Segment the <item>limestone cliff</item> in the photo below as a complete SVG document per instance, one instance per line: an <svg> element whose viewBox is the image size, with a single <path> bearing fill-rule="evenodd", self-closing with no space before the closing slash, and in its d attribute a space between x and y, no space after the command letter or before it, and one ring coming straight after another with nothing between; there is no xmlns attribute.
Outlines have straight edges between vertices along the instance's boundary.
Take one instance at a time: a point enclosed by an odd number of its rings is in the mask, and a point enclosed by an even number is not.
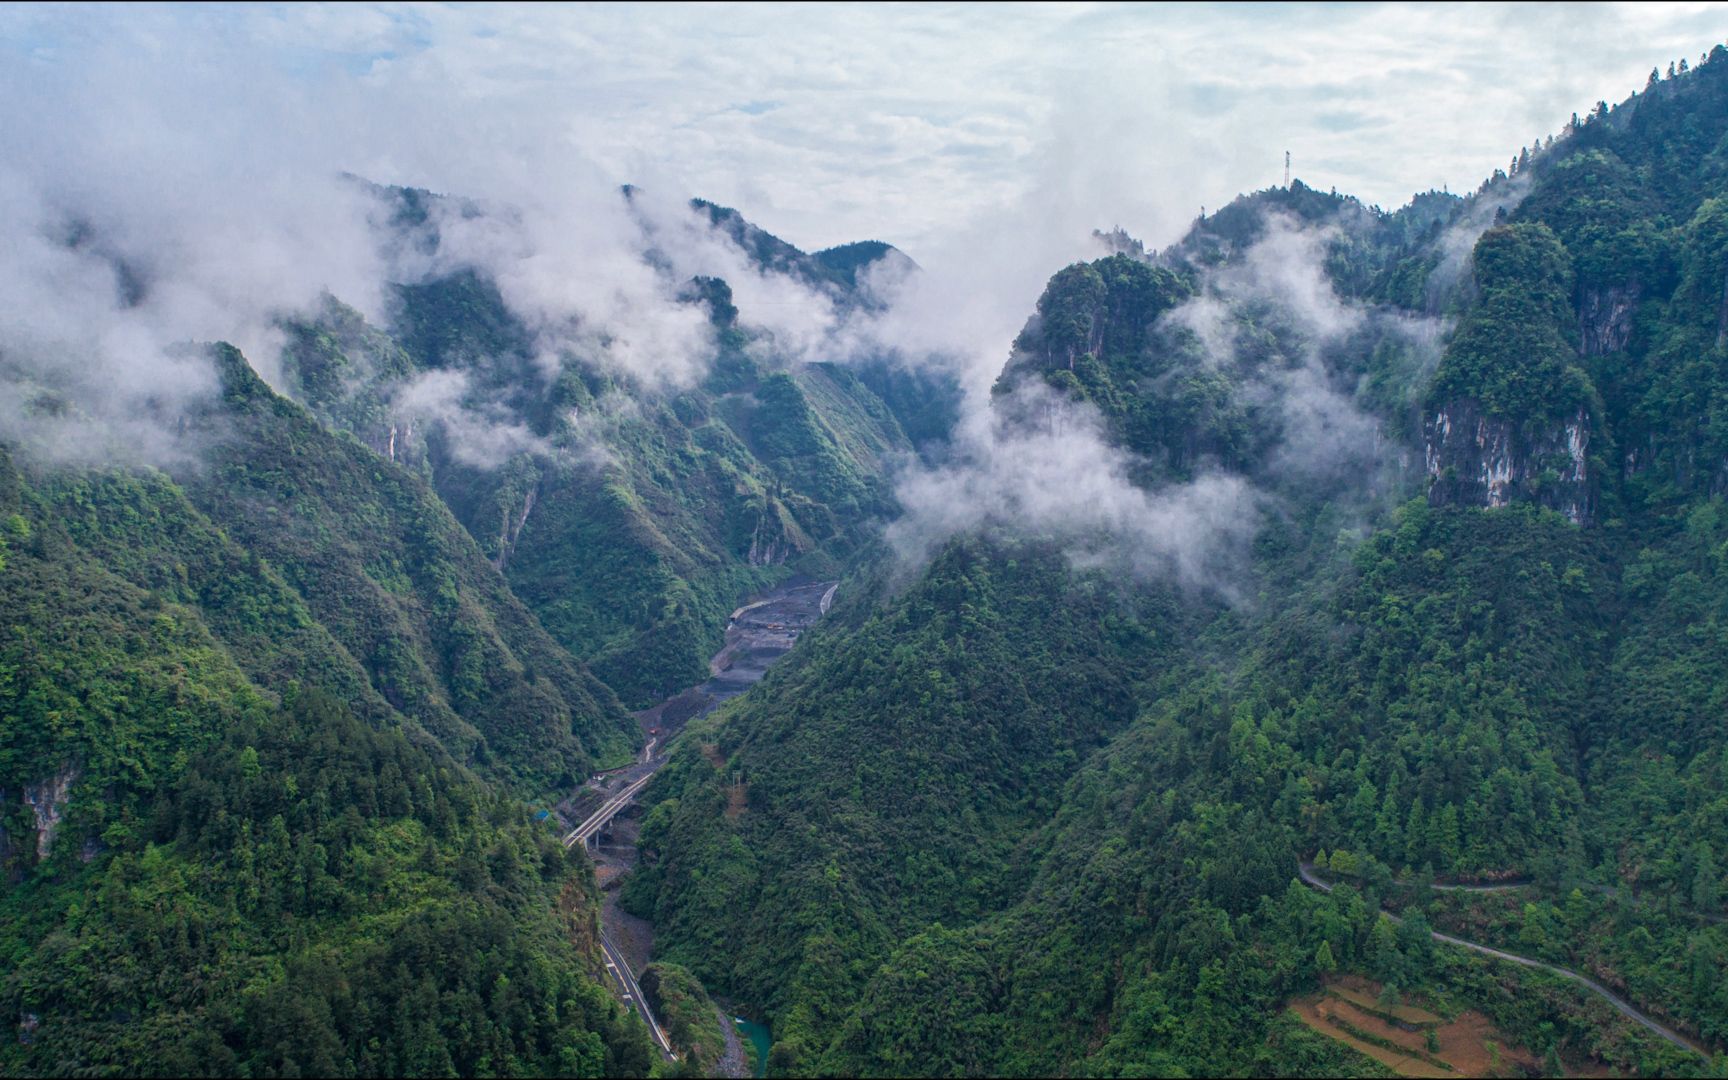
<svg viewBox="0 0 1728 1080"><path fill-rule="evenodd" d="M1565 514L1574 524L1591 524L1595 510L1594 480L1590 472L1588 457L1592 419L1583 409L1561 424L1520 426L1508 419L1488 416L1475 401L1461 400L1440 408L1424 419L1425 466L1430 482L1429 497L1432 504L1501 507L1516 501L1534 502Z"/></svg>

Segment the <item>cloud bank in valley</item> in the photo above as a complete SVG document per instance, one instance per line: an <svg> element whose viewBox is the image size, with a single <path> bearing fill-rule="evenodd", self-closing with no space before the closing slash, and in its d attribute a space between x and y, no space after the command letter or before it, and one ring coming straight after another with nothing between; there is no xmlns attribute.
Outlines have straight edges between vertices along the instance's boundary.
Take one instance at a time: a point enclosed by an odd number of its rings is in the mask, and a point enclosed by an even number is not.
<svg viewBox="0 0 1728 1080"><path fill-rule="evenodd" d="M183 465L193 457L177 421L212 397L215 374L187 344L225 339L239 346L262 376L281 388L282 319L315 316L332 294L378 326L391 321L391 287L473 269L493 281L553 375L563 354L574 354L646 388L688 385L701 376L714 349L707 313L677 295L691 273L722 274L780 338L808 343L833 319L824 297L749 269L742 253L680 199L656 192L630 201L572 147L547 149L533 167L507 158L493 173L474 176L477 199L434 199L431 223L441 242L429 253L387 235L389 208L376 189L351 179L346 167L359 152L303 120L321 90L280 75L243 76L238 57L197 62L188 54L139 58L136 40L93 45L77 64L23 64L0 72L0 130L24 152L0 160L0 308L0 432L47 461L92 463L119 459ZM453 375L420 380L391 394L405 418L444 424L464 460L493 462L508 448L545 449ZM670 265L655 265L643 255L654 237L674 253ZM140 77L177 60L189 73L181 80ZM456 143L451 153L483 157L499 148ZM484 112L476 112L472 131L490 131Z"/></svg>

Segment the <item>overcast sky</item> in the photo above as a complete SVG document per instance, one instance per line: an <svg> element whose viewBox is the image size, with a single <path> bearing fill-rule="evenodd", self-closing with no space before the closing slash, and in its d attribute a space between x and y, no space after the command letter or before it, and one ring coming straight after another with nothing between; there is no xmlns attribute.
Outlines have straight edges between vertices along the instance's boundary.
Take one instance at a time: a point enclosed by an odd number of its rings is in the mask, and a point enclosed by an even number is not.
<svg viewBox="0 0 1728 1080"><path fill-rule="evenodd" d="M283 169L345 168L381 179L451 190L552 182L650 183L727 202L806 249L871 236L918 249L1017 209L1065 231L1120 224L1153 242L1167 242L1200 209L1281 180L1284 150L1292 151L1298 178L1391 207L1430 187L1471 188L1520 148L1603 98L1614 102L1642 86L1651 66L1699 54L1728 36L1728 8L1712 4L1483 6L1086 5L792 7L633 5L500 7L294 4L238 7L0 7L9 93L0 122L15 127L28 110L33 134L8 151L60 152L33 140L79 140L81 128L125 133L111 148L86 147L81 160L110 153L117 168L154 138L195 154L202 139L252 141Z"/></svg>

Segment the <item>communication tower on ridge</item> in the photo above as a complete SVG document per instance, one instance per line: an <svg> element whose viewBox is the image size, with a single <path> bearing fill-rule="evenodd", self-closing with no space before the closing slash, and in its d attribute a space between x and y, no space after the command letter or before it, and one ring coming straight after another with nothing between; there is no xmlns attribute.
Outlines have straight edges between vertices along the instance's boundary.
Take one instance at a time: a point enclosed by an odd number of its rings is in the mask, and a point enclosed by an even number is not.
<svg viewBox="0 0 1728 1080"><path fill-rule="evenodd" d="M1290 185L1290 175L1291 153L1287 149L1285 156L1284 186L1287 190Z"/></svg>

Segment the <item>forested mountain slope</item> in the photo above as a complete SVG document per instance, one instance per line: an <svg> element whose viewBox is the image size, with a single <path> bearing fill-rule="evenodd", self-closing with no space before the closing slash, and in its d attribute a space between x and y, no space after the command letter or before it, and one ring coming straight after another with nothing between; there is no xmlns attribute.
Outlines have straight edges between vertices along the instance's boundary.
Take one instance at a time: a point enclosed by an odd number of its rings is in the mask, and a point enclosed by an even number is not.
<svg viewBox="0 0 1728 1080"><path fill-rule="evenodd" d="M631 881L626 899L672 943L664 955L733 992L774 1008L783 1049L838 1021L855 988L904 936L932 922L967 923L1016 895L1024 838L1057 807L1055 787L1080 758L1128 723L1141 685L1162 675L1187 618L1168 597L1147 597L1125 606L1106 584L1069 582L1057 552L1032 549L1005 561L986 545L954 547L891 610L838 612L843 625L810 640L808 661L764 681L748 711L685 739L688 746L662 783L677 795L657 804L643 828L642 847L658 859Z"/></svg>
<svg viewBox="0 0 1728 1080"><path fill-rule="evenodd" d="M897 369L885 361L842 366L817 356L794 362L765 331L741 323L730 286L720 278L698 277L680 284L686 301L709 315L714 351L695 386L647 386L570 348L548 359L489 278L469 268L397 287L394 330L385 334L338 304L313 323L295 325L286 364L290 384L330 426L350 431L377 451L420 468L551 634L636 708L703 678L725 617L739 598L792 572L827 574L851 557L893 506L885 474L892 458L945 435L956 390L941 378ZM884 259L907 261L886 244L861 244L808 256L728 210L697 200L692 209L738 246L749 273L788 278L808 290L808 302L843 311L874 302L859 284L859 269ZM417 247L437 251L439 198L424 192L379 189L395 208L391 226ZM476 455L474 428L516 431L514 443ZM436 410L417 409L415 387L449 389ZM642 242L651 259L656 237L649 231Z"/></svg>
<svg viewBox="0 0 1728 1080"><path fill-rule="evenodd" d="M1464 199L1431 195L1392 215L1298 186L1244 198L1156 257L1117 255L1055 275L996 387L999 424L1036 426L1053 414L1034 384L1097 410L1109 438L1136 455L1135 480L1154 491L1220 473L1250 480L1271 505L1230 602L1072 568L1031 540L957 540L907 589L811 638L802 658L683 746L644 831L659 860L630 887L682 964L771 1013L780 1069L835 1074L1316 1074L1371 1067L1284 1015L1281 1004L1337 966L1483 1009L1538 1055L1687 1074L1705 1063L1614 1016L1600 1000L1429 942L1428 921L1587 972L1710 1046L1728 1037L1722 885L1721 570L1723 448L1712 443L1725 352L1721 156L1728 145L1728 50L1576 125ZM1504 910L1410 888L1436 878L1534 881ZM1295 884L1297 860L1318 855L1357 886L1321 897ZM1097 657L1119 682L1105 711L1093 699L1110 681L1063 682ZM1300 256L1320 267L1324 290L1269 271ZM1014 709L984 703L1038 671L1051 673ZM1384 902L1415 912L1396 933L1372 914ZM920 617L937 594L953 600L942 632ZM1366 438L1328 444L1314 436L1356 424ZM1013 614L1016 597L1048 597L1046 608ZM1021 791L1018 805L991 802L996 787ZM1092 612L1068 593L1110 599Z"/></svg>
<svg viewBox="0 0 1728 1080"><path fill-rule="evenodd" d="M474 241L514 237L511 211L412 189L373 188L372 234L399 270L372 322L337 296L276 326L286 343L275 389L230 345L209 348L214 392L157 425L174 451L158 464L56 465L0 446L0 1014L17 1018L0 1073L641 1075L656 1065L642 1026L603 989L593 870L535 810L638 751L634 710L705 678L730 612L752 592L800 573L844 578L836 608L760 686L684 732L646 796L639 866L622 889L689 1003L709 992L773 1023L772 1071L788 1075L1378 1075L1378 1066L1284 1010L1335 972L1366 976L1447 1009L1477 1008L1538 1059L1653 1074L1719 1073L1728 1036L1728 733L1728 396L1728 49L1706 61L1569 125L1464 198L1430 191L1391 213L1297 183L1239 198L1159 253L1117 235L1113 255L1056 271L1002 365L978 448L954 444L961 398L943 366L854 353L767 309L785 302L827 328L882 311L879 275L915 272L901 253L872 241L805 254L728 209L697 199L668 216L630 188L632 259L692 350L677 371L619 364L607 328L538 319ZM1435 944L1432 927L1587 974L1686 1036L1664 1041L1571 983ZM32 417L64 417L80 405L4 354L0 371ZM731 274L688 273L681 242L704 247ZM1324 895L1297 882L1303 860L1339 883ZM1432 891L1436 883L1498 883L1500 892Z"/></svg>
<svg viewBox="0 0 1728 1080"><path fill-rule="evenodd" d="M0 1052L16 1071L236 1072L527 1071L574 1067L628 1074L647 1066L643 1035L588 975L598 969L589 878L507 793L560 792L597 762L630 755L637 735L613 695L546 635L427 486L269 391L235 350L215 350L222 392L181 434L203 452L177 476L154 470L39 468L7 457L0 477L7 541L0 596L6 614L0 653L0 790L5 791L2 994L21 1027Z"/></svg>
<svg viewBox="0 0 1728 1080"><path fill-rule="evenodd" d="M569 354L548 374L527 328L485 274L470 269L398 286L388 330L329 296L317 317L284 323L283 396L226 344L186 355L214 370L211 396L160 422L164 465L64 466L0 448L0 805L0 918L6 1011L21 1025L0 1055L16 1071L645 1075L652 1060L645 1030L604 988L588 860L565 852L531 810L569 794L590 771L631 760L642 737L623 707L700 678L730 609L754 589L799 570L827 572L855 554L891 504L884 473L891 457L914 452L891 399L925 440L943 437L943 393L929 378L889 367L793 363L740 324L725 281L686 283L716 342L703 383L683 390L643 384ZM859 274L893 249L867 243L807 257L726 211L726 228L786 273L847 303L864 303ZM387 237L423 251L436 242L428 194L391 190ZM18 367L31 410L60 417L81 406ZM503 451L462 444L501 430Z"/></svg>

